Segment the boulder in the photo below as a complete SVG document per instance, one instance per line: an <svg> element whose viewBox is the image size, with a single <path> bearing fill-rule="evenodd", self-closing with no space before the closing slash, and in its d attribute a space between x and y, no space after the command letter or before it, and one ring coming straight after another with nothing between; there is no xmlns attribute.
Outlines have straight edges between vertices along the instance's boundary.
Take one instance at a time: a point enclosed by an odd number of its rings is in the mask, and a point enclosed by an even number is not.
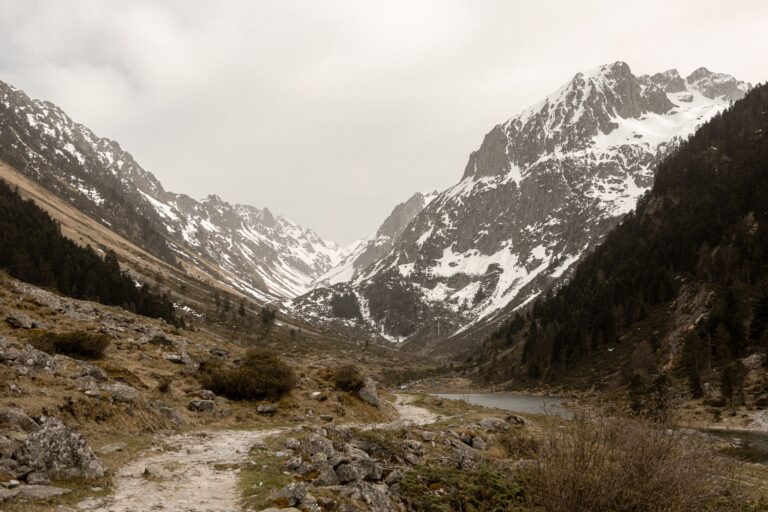
<svg viewBox="0 0 768 512"><path fill-rule="evenodd" d="M33 326L33 322L31 318L25 314L19 311L12 311L7 314L6 318L6 322L13 328L18 329L31 329Z"/></svg>
<svg viewBox="0 0 768 512"><path fill-rule="evenodd" d="M306 483L296 483L294 482L287 485L274 493L270 497L270 501L279 504L284 504L288 507L296 507L300 509L311 510L315 510L319 511L316 500L308 493L308 489Z"/></svg>
<svg viewBox="0 0 768 512"><path fill-rule="evenodd" d="M21 409L10 407L2 407L0 410L0 427L9 428L16 428L28 433L36 431L39 427L37 423L31 418Z"/></svg>
<svg viewBox="0 0 768 512"><path fill-rule="evenodd" d="M115 383L106 384L99 387L100 391L106 394L117 402L130 403L136 401L139 397L139 392L131 386L120 382L113 382Z"/></svg>
<svg viewBox="0 0 768 512"><path fill-rule="evenodd" d="M304 441L301 446L301 450L303 455L315 458L314 457L320 454L324 456L326 460L332 457L336 452L332 442L326 437L316 434L310 434Z"/></svg>
<svg viewBox="0 0 768 512"><path fill-rule="evenodd" d="M24 313L15 309L6 315L6 321L12 328L31 329L47 329L46 325L38 320L34 320Z"/></svg>
<svg viewBox="0 0 768 512"><path fill-rule="evenodd" d="M364 381L364 385L358 392L358 396L365 402L376 407L381 407L381 401L377 389L375 382L369 377L366 377Z"/></svg>
<svg viewBox="0 0 768 512"><path fill-rule="evenodd" d="M42 472L34 471L26 476L26 482L31 485L48 485L51 483L49 478Z"/></svg>
<svg viewBox="0 0 768 512"><path fill-rule="evenodd" d="M485 450L487 446L487 443L480 437L474 437L472 440L471 444L472 448L479 450Z"/></svg>
<svg viewBox="0 0 768 512"><path fill-rule="evenodd" d="M212 400L207 400L195 399L190 401L187 407L190 411L199 412L212 412L215 407L215 402Z"/></svg>
<svg viewBox="0 0 768 512"><path fill-rule="evenodd" d="M361 499L368 505L368 509L372 512L398 512L398 509L391 499L389 494L389 490L387 486L383 484L376 484L366 483L360 487Z"/></svg>
<svg viewBox="0 0 768 512"><path fill-rule="evenodd" d="M344 463L336 467L335 471L340 483L343 484L359 480L361 477L356 467L352 464Z"/></svg>
<svg viewBox="0 0 768 512"><path fill-rule="evenodd" d="M30 434L24 442L17 458L21 464L29 466L32 470L44 472L50 477L56 479L68 479L77 478L92 479L102 477L105 473L105 468L87 444L82 435L64 425L61 421L55 418L45 418L41 424L40 428Z"/></svg>
<svg viewBox="0 0 768 512"><path fill-rule="evenodd" d="M287 438L284 443L285 448L290 450L294 450L295 451L300 449L301 448L301 444L299 440L295 438Z"/></svg>
<svg viewBox="0 0 768 512"><path fill-rule="evenodd" d="M484 417L480 422L480 426L486 430L501 431L507 430L511 426L508 422L500 418L496 417Z"/></svg>
<svg viewBox="0 0 768 512"><path fill-rule="evenodd" d="M200 389L202 390L198 390L191 393L192 395L204 400L214 400L216 399L216 395L213 391L205 389Z"/></svg>
<svg viewBox="0 0 768 512"><path fill-rule="evenodd" d="M8 459L12 459L15 455L21 448L22 444L20 440L10 437L0 435L0 458L4 461Z"/></svg>

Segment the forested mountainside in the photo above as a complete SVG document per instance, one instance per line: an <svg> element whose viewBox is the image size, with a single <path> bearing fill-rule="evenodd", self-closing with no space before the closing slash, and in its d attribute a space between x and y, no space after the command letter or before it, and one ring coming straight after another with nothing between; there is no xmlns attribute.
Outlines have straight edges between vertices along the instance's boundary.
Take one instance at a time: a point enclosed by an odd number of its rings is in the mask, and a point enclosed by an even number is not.
<svg viewBox="0 0 768 512"><path fill-rule="evenodd" d="M89 247L82 248L63 236L57 223L31 200L24 201L15 191L0 179L0 268L15 278L43 287L54 289L67 296L122 307L127 310L146 316L163 319L174 325L181 325L181 321L175 313L173 304L168 296L153 293L147 285L138 286L129 275L122 271L114 253L107 253L102 257Z"/></svg>
<svg viewBox="0 0 768 512"><path fill-rule="evenodd" d="M736 382L744 374L743 361L765 360L768 338L768 86L762 84L724 113L716 116L660 163L652 190L643 196L636 208L578 266L571 280L555 293L535 303L529 312L514 317L495 333L476 360L485 366L486 377L492 380L518 378L548 379L574 368L583 374L590 370L582 365L586 358L596 353L624 349L634 357L645 354L656 371L678 370L687 378L694 396L701 393L701 376L721 371L723 382Z"/></svg>
<svg viewBox="0 0 768 512"><path fill-rule="evenodd" d="M248 205L230 204L213 194L199 201L188 196L167 191L156 177L145 169L115 141L99 137L86 127L75 122L56 105L31 98L21 91L0 81L0 158L95 220L150 253L169 263L182 267L186 264L208 272L212 281L221 281L258 300L265 301L293 296L306 292L317 278L336 264L344 255L344 251L333 243L324 240L315 233L269 211Z"/></svg>
<svg viewBox="0 0 768 512"><path fill-rule="evenodd" d="M576 262L601 240L652 183L655 165L698 126L744 95L750 86L730 76L700 68L684 79L675 69L652 75L635 76L625 62L614 62L574 76L568 83L540 102L490 130L478 150L472 153L459 183L438 195L405 228L390 252L348 282L317 289L293 302L307 316L355 325L387 340L404 341L409 348L424 348L425 341L437 349L447 338L460 336L468 328L493 321L501 312L530 304L537 296L569 277Z"/></svg>

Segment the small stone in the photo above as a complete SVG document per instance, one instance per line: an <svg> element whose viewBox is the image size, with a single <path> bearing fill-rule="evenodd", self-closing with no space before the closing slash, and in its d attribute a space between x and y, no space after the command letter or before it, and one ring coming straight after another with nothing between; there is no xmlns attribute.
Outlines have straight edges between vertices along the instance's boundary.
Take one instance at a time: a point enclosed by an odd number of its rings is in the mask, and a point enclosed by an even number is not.
<svg viewBox="0 0 768 512"><path fill-rule="evenodd" d="M485 450L487 445L485 441L480 437L474 437L472 440L471 444L472 448L479 450Z"/></svg>
<svg viewBox="0 0 768 512"><path fill-rule="evenodd" d="M213 391L205 389L201 389L191 393L195 396L204 400L214 400L216 399L216 395Z"/></svg>
<svg viewBox="0 0 768 512"><path fill-rule="evenodd" d="M31 485L48 485L51 483L50 480L44 473L35 471L31 473L26 476L26 482Z"/></svg>
<svg viewBox="0 0 768 512"><path fill-rule="evenodd" d="M327 422L332 422L333 420L333 416L331 415L324 415L326 414L318 416L320 419Z"/></svg>
<svg viewBox="0 0 768 512"><path fill-rule="evenodd" d="M71 490L62 488L44 485L25 485L27 486L22 486L17 489L16 499L20 501L33 501L46 500L66 494Z"/></svg>
<svg viewBox="0 0 768 512"><path fill-rule="evenodd" d="M122 451L128 447L127 443L123 442L117 442L105 445L95 451L101 455L107 455Z"/></svg>
<svg viewBox="0 0 768 512"><path fill-rule="evenodd" d="M301 445L300 441L298 439L294 438L287 438L285 441L284 445L287 449L296 451L300 449Z"/></svg>
<svg viewBox="0 0 768 512"><path fill-rule="evenodd" d="M421 431L421 436L424 441L429 442L433 441L436 439L437 435L435 432L427 431Z"/></svg>
<svg viewBox="0 0 768 512"><path fill-rule="evenodd" d="M276 413L277 411L277 406L274 404L261 404L257 406L257 411L259 414L268 415L272 415Z"/></svg>
<svg viewBox="0 0 768 512"><path fill-rule="evenodd" d="M190 411L199 412L212 412L215 407L215 402L212 400L204 400L196 399L190 401L187 407Z"/></svg>
<svg viewBox="0 0 768 512"><path fill-rule="evenodd" d="M177 364L184 364L183 357L177 354L171 353L166 352L162 354L163 359L172 363Z"/></svg>

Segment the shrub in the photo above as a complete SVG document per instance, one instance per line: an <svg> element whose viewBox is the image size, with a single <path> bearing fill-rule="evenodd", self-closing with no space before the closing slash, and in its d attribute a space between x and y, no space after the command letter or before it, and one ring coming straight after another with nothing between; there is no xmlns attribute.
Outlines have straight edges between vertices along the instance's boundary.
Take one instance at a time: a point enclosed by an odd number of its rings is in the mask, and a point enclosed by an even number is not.
<svg viewBox="0 0 768 512"><path fill-rule="evenodd" d="M61 333L47 332L32 340L32 345L39 349L52 354L59 354L90 359L99 359L103 357L106 350L111 342L111 338L105 334L97 333L91 333L83 331L73 331L75 332Z"/></svg>
<svg viewBox="0 0 768 512"><path fill-rule="evenodd" d="M450 512L454 511L481 512L522 511L525 499L524 489L520 481L510 476L509 472L499 468L482 465L472 469L462 469L428 466L417 467L407 473L399 485L402 498L408 510L422 512Z"/></svg>
<svg viewBox="0 0 768 512"><path fill-rule="evenodd" d="M296 380L293 370L281 360L271 353L255 350L250 350L239 367L233 368L225 368L216 362L202 365L199 379L203 387L211 390L215 393L236 400L273 400L278 399L286 394L294 387Z"/></svg>
<svg viewBox="0 0 768 512"><path fill-rule="evenodd" d="M549 512L625 511L644 512L698 510L737 510L741 504L734 463L714 454L711 448L700 437L669 429L647 420L624 418L592 418L578 417L561 428L548 431L539 448L539 465L530 470L531 492L536 505Z"/></svg>
<svg viewBox="0 0 768 512"><path fill-rule="evenodd" d="M171 388L172 380L169 376L162 375L158 380L157 390L164 394L169 392Z"/></svg>
<svg viewBox="0 0 768 512"><path fill-rule="evenodd" d="M355 392L361 389L364 385L364 379L361 372L357 366L350 364L342 366L335 371L333 379L336 388L344 391Z"/></svg>

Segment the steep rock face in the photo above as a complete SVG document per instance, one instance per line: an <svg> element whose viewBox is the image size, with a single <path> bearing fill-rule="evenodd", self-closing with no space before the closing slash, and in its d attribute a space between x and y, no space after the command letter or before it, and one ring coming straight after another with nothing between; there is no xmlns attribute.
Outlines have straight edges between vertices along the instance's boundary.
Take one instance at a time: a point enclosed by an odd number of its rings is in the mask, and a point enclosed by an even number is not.
<svg viewBox="0 0 768 512"><path fill-rule="evenodd" d="M428 194L417 192L405 202L397 205L378 229L374 238L366 240L357 240L345 250L346 254L341 258L338 264L317 279L315 286L327 286L353 280L370 265L386 255L392 248L402 233L414 217L419 213L438 195L436 191Z"/></svg>
<svg viewBox="0 0 768 512"><path fill-rule="evenodd" d="M213 273L212 278L224 281L260 300L290 297L307 291L315 279L335 265L344 253L337 245L321 239L318 235L264 209L226 203L216 196L210 196L201 201L167 191L153 175L142 168L117 142L99 137L86 127L76 123L54 104L30 99L24 92L0 82L0 157L88 215L151 253L172 264L191 264Z"/></svg>
<svg viewBox="0 0 768 512"><path fill-rule="evenodd" d="M317 289L293 303L306 314L332 319L330 304L334 297L354 295L360 310L359 322L370 331L392 341L438 339L453 336L503 310L522 307L566 277L576 261L632 208L641 194L651 186L655 164L695 128L744 95L750 86L725 75L698 70L684 81L676 70L636 77L624 62L616 62L576 76L556 92L488 132L478 150L471 154L460 182L435 198L409 223L390 252L350 282Z"/></svg>

